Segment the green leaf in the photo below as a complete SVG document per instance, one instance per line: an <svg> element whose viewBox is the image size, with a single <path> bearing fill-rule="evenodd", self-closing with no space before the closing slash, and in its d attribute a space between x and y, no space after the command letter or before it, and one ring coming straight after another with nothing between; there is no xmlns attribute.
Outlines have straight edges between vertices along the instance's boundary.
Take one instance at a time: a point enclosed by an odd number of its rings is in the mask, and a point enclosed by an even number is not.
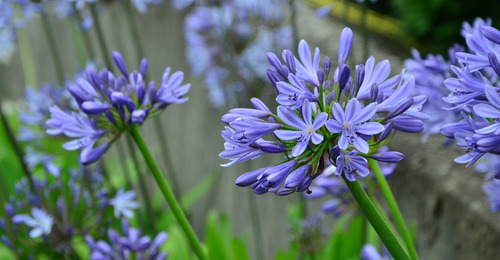
<svg viewBox="0 0 500 260"><path fill-rule="evenodd" d="M351 222L347 231L348 232L343 233L343 241L342 245L339 249L340 253L340 259L355 259L359 258L360 251L363 244L363 228L364 222L362 216L358 215L359 216L354 217Z"/></svg>
<svg viewBox="0 0 500 260"><path fill-rule="evenodd" d="M181 197L180 203L183 209L187 212L191 209L192 205L208 191L214 184L218 178L219 177L219 173L217 171L213 171L201 181L194 187L190 189L187 193L183 194Z"/></svg>
<svg viewBox="0 0 500 260"><path fill-rule="evenodd" d="M250 260L250 258L247 251L246 244L241 240L237 238L233 237L231 241L232 256L232 260Z"/></svg>
<svg viewBox="0 0 500 260"><path fill-rule="evenodd" d="M186 238L183 232L177 224L170 226L168 233L168 238L166 242L162 247L162 251L163 250L167 251L169 255L168 260L176 260L195 259L191 252L190 247Z"/></svg>
<svg viewBox="0 0 500 260"><path fill-rule="evenodd" d="M224 239L223 230L221 230L219 222L217 213L210 211L207 217L205 235L205 239L208 249L209 259L226 260L230 260L229 251L230 247L229 243L225 243Z"/></svg>

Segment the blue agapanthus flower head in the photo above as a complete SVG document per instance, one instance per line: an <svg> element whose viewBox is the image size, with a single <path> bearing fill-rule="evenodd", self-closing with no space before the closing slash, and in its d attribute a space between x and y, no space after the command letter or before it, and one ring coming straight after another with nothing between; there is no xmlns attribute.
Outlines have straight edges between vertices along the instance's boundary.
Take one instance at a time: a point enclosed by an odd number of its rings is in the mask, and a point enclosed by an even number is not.
<svg viewBox="0 0 500 260"><path fill-rule="evenodd" d="M221 158L231 160L225 166L257 158L266 153L283 153L285 159L282 163L245 173L237 179L236 184L242 186L251 185L255 193L260 194L268 192L284 195L299 191L306 191L313 180L322 174L325 168L325 159L336 167L335 176L345 176L349 181L368 176L367 157L386 163L395 163L403 159L404 155L398 152L381 150L382 146L387 143L391 134L397 130L408 132L419 132L423 130L424 121L430 117L419 111L427 98L423 95L413 95L415 80L413 76L403 73L389 78L391 64L386 60L375 65L374 57L370 57L365 64L357 65L352 73L347 63L353 39L353 34L350 28L345 28L340 35L337 67L332 67L331 59L325 56L322 67L319 47L314 49L314 56L306 41L302 40L298 48L299 59L289 50L284 50L282 54L284 65L275 53L266 53L271 66L266 72L276 91L278 106L276 115L260 99L252 98L253 109L236 108L231 110L221 118L228 125L222 133L225 142L225 151L220 154Z"/></svg>
<svg viewBox="0 0 500 260"><path fill-rule="evenodd" d="M442 55L434 55L428 54L424 59L417 50L412 49L412 59L405 60L405 68L415 76L415 95L423 95L427 96L427 101L422 109L423 112L433 116L424 122L424 134L421 141L425 142L430 135L437 134L444 124L456 121L460 117L460 113L452 109L443 109L446 105L443 101L449 94L450 91L444 86L444 80L451 76L450 65L458 65L458 61L455 57L455 53L466 50L462 46L455 44L448 50L449 56L447 61Z"/></svg>
<svg viewBox="0 0 500 260"><path fill-rule="evenodd" d="M455 159L456 162L465 163L469 166L473 164L486 154L500 154L500 123L498 119L500 115L500 67L499 63L500 55L500 31L491 26L491 20L484 20L477 18L472 25L465 23L461 32L466 41L468 50L455 53L457 65L450 68L454 74L443 82L450 92L443 100L450 104L452 110L461 115L454 121L442 126L441 133L447 137L455 139L458 146L466 150L465 154Z"/></svg>
<svg viewBox="0 0 500 260"><path fill-rule="evenodd" d="M113 58L121 75L115 74L105 68L99 71L87 69L85 77L77 78L74 83L68 85L68 89L78 105L78 110L73 112L65 111L56 105L50 108L51 118L46 121L47 133L51 135L57 135L61 134L74 139L62 145L65 149L70 150L81 149L80 161L84 164L89 164L97 161L114 141L133 124L140 125L149 117L157 115L170 104L180 104L185 102L189 99L183 96L190 90L190 84L183 84L184 73L179 71L172 73L170 67L166 69L158 88L154 81L146 82L145 79L148 67L147 59L142 60L139 71L129 72L120 53L113 51Z"/></svg>
<svg viewBox="0 0 500 260"><path fill-rule="evenodd" d="M123 219L122 224L123 236L117 231L113 229L108 229L107 234L107 241L101 240L95 241L91 235L86 235L85 239L91 251L90 255L90 259L94 260L103 259L129 259L133 254L136 259L163 260L167 258L168 253L159 249L164 244L168 237L168 235L164 232L159 233L153 240L148 236L143 236L140 230L129 226L129 223Z"/></svg>

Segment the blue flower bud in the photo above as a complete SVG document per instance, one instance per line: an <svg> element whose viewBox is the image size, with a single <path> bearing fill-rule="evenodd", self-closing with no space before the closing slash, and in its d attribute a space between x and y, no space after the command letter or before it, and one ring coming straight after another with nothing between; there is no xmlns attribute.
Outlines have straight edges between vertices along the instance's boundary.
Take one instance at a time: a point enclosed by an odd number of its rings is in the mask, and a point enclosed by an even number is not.
<svg viewBox="0 0 500 260"><path fill-rule="evenodd" d="M268 168L262 168L255 170L245 173L241 175L236 179L235 184L241 187L247 186L257 182L259 175L260 175Z"/></svg>
<svg viewBox="0 0 500 260"><path fill-rule="evenodd" d="M404 159L405 157L402 153L395 151L390 151L386 152L382 152L375 154L371 155L370 157L378 161L390 163L396 163Z"/></svg>
<svg viewBox="0 0 500 260"><path fill-rule="evenodd" d="M318 80L320 85L322 85L324 82L325 78L325 74L322 68L320 68L317 73Z"/></svg>
<svg viewBox="0 0 500 260"><path fill-rule="evenodd" d="M385 140L390 134L392 132L393 128L393 124L394 123L390 122L389 123L385 125L385 127L383 131L380 135L379 137L379 141Z"/></svg>
<svg viewBox="0 0 500 260"><path fill-rule="evenodd" d="M146 90L146 86L145 83L141 81L138 85L137 87L137 91L136 91L138 103L140 106L143 102L145 97Z"/></svg>
<svg viewBox="0 0 500 260"><path fill-rule="evenodd" d="M332 80L328 79L323 86L324 90L327 91L332 91L333 84Z"/></svg>
<svg viewBox="0 0 500 260"><path fill-rule="evenodd" d="M488 55L488 58L491 66L497 75L500 76L500 65L496 56L494 53L490 52Z"/></svg>
<svg viewBox="0 0 500 260"><path fill-rule="evenodd" d="M362 84L364 80L365 73L365 69L363 64L361 64L356 66L356 86L359 88Z"/></svg>
<svg viewBox="0 0 500 260"><path fill-rule="evenodd" d="M127 95L121 92L112 92L111 95L111 103L115 106L123 106L132 101Z"/></svg>
<svg viewBox="0 0 500 260"><path fill-rule="evenodd" d="M298 192L302 192L307 190L311 184L313 179L312 179L311 175L309 175L304 178L299 186L298 186L296 191ZM308 191L309 193L311 192L309 191Z"/></svg>
<svg viewBox="0 0 500 260"><path fill-rule="evenodd" d="M324 59L323 66L324 71L326 76L328 76L330 72L331 68L331 61L329 57L327 55Z"/></svg>
<svg viewBox="0 0 500 260"><path fill-rule="evenodd" d="M482 26L481 29L481 31L486 38L495 43L500 45L500 31L490 26Z"/></svg>
<svg viewBox="0 0 500 260"><path fill-rule="evenodd" d="M373 84L370 90L370 100L376 102L378 98L378 89L379 91L378 85L377 83L373 83Z"/></svg>
<svg viewBox="0 0 500 260"><path fill-rule="evenodd" d="M330 158L335 162L338 156L340 156L341 152L340 148L336 145L330 150Z"/></svg>
<svg viewBox="0 0 500 260"><path fill-rule="evenodd" d="M331 106L330 105L336 97L336 93L334 92L330 92L327 94L326 101L327 106Z"/></svg>
<svg viewBox="0 0 500 260"><path fill-rule="evenodd" d="M348 66L344 64L340 67L339 74L339 91L341 91L344 89L350 78L350 74L351 72L349 66Z"/></svg>
<svg viewBox="0 0 500 260"><path fill-rule="evenodd" d="M140 72L142 76L143 79L145 79L147 74L148 66L148 60L145 58L144 57L141 61L140 66Z"/></svg>
<svg viewBox="0 0 500 260"><path fill-rule="evenodd" d="M113 59L115 62L115 63L122 74L127 78L129 77L128 70L127 70L125 62L122 56L119 52L115 51L113 51L112 54Z"/></svg>
<svg viewBox="0 0 500 260"><path fill-rule="evenodd" d="M85 113L90 115L94 115L102 113L108 111L110 108L109 104L105 103L96 102L90 101L86 101L82 103L81 110Z"/></svg>
<svg viewBox="0 0 500 260"><path fill-rule="evenodd" d="M387 116L387 119L390 119L400 115L409 109L412 105L414 101L414 99L410 97L407 98L399 103L392 111L391 110Z"/></svg>
<svg viewBox="0 0 500 260"><path fill-rule="evenodd" d="M277 71L274 67L270 67L266 70L267 76L273 85L275 86L275 91L277 95L277 91L276 86L277 82L283 81L283 80L279 75Z"/></svg>
<svg viewBox="0 0 500 260"><path fill-rule="evenodd" d="M295 58L292 52L288 49L287 49L283 51L285 59L286 62L290 73L295 75L296 73L296 69Z"/></svg>
<svg viewBox="0 0 500 260"><path fill-rule="evenodd" d="M284 183L284 187L287 188L295 188L299 186L302 182L304 178L305 178L310 167L308 163L296 169L287 176Z"/></svg>
<svg viewBox="0 0 500 260"><path fill-rule="evenodd" d="M269 141L262 141L264 142L259 142L257 145L260 150L267 153L280 153L284 151L286 147L282 147L284 146L279 144L274 144L273 142Z"/></svg>
<svg viewBox="0 0 500 260"><path fill-rule="evenodd" d="M352 30L346 26L341 33L339 41L338 56L338 65L340 66L345 64L348 58L351 47L352 46L353 34Z"/></svg>
<svg viewBox="0 0 500 260"><path fill-rule="evenodd" d="M142 124L144 121L147 115L145 111L143 110L135 110L132 112L132 116L131 119L133 123L138 124Z"/></svg>

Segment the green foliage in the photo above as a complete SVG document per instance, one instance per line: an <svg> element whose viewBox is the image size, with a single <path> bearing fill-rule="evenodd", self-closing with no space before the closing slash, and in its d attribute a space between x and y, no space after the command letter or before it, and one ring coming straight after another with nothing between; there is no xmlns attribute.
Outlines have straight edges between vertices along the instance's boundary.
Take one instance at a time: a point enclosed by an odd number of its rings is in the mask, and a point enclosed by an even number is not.
<svg viewBox="0 0 500 260"><path fill-rule="evenodd" d="M488 0L466 1L457 2L453 0L391 0L391 6L393 9L393 13L403 24L403 36L415 38L421 45L425 46L424 52L446 54L449 47L455 42L464 45L465 41L460 34L461 25L463 21L471 22L477 17L487 18L490 17L495 18L500 7L500 2ZM493 19L494 26L500 26L500 20Z"/></svg>
<svg viewBox="0 0 500 260"><path fill-rule="evenodd" d="M228 260L249 260L249 258L245 243L232 235L229 219L225 215L219 216L215 211L210 211L207 217L205 229L205 238L209 259Z"/></svg>

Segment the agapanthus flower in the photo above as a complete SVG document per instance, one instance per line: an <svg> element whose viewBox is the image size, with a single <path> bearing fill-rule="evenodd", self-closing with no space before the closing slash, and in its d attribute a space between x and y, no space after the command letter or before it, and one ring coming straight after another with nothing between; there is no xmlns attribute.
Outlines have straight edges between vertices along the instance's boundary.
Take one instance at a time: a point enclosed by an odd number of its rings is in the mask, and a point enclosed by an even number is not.
<svg viewBox="0 0 500 260"><path fill-rule="evenodd" d="M444 84L444 80L451 75L450 65L458 65L455 53L465 50L462 46L455 44L448 50L449 60L445 60L442 55L433 55L429 54L423 59L417 50L413 49L412 54L413 58L405 60L405 68L415 76L415 86L414 95L426 95L427 101L423 107L422 112L433 116L424 122L424 134L421 141L425 142L430 135L438 133L442 126L447 123L453 122L458 118L460 114L453 110L447 109L443 109L446 105L442 99L449 95L449 91Z"/></svg>
<svg viewBox="0 0 500 260"><path fill-rule="evenodd" d="M46 212L42 209L34 207L31 211L31 215L23 214L15 215L12 220L14 224L24 224L28 225L31 229L29 236L33 238L39 237L43 235L45 236L49 235L52 229L54 222L53 217Z"/></svg>
<svg viewBox="0 0 500 260"><path fill-rule="evenodd" d="M47 172L44 177L32 177L33 189L26 178L15 184L15 194L11 195L5 206L7 215L0 217L0 235L6 235L15 231L16 236L6 236L1 240L12 250L18 252L23 259L36 255L40 255L39 247L47 247L53 249L51 257L61 258L74 250L68 242L74 237L89 234L100 237L108 225L112 225L116 220L113 216L113 208L110 204L110 199L116 195L106 190L103 186L102 168L98 167L83 167L78 170L58 168L57 164L53 164L61 174L53 175ZM6 218L11 218L13 225L9 225Z"/></svg>
<svg viewBox="0 0 500 260"><path fill-rule="evenodd" d="M77 78L75 83L68 86L69 91L76 101L79 109L71 113L64 111L58 106L50 107L51 117L46 123L48 128L47 133L51 135L57 135L62 134L73 139L62 146L68 150L81 149L80 160L84 165L96 162L116 139L133 124L140 125L150 116L157 115L170 104L180 104L189 100L183 96L190 90L190 84L182 84L184 76L182 72L171 73L170 66L165 70L158 90L154 81L145 82L148 65L146 58L141 61L140 72L136 71L129 72L120 53L113 51L113 59L122 75L118 76L106 69L99 71L91 69L86 69L86 77Z"/></svg>
<svg viewBox="0 0 500 260"><path fill-rule="evenodd" d="M451 66L454 75L443 82L451 93L443 100L448 103L455 112L460 113L460 117L453 122L444 125L441 129L442 134L456 140L458 146L466 150L465 154L455 159L456 162L465 163L469 166L473 164L487 153L496 154L500 153L500 130L498 120L500 108L499 84L500 68L498 61L500 57L499 46L500 31L490 26L491 20L476 19L472 26L465 22L462 34L466 40L468 51L455 53L459 66Z"/></svg>
<svg viewBox="0 0 500 260"><path fill-rule="evenodd" d="M492 212L496 212L500 211L500 180L494 179L489 182L483 185L483 190L487 197L487 199L490 203L490 209Z"/></svg>
<svg viewBox="0 0 500 260"><path fill-rule="evenodd" d="M139 206L138 202L134 200L135 196L135 192L131 190L126 192L125 193L123 189L119 189L115 197L109 200L109 204L114 208L114 214L117 218L121 216L128 218L132 218L134 215L133 210L137 209Z"/></svg>
<svg viewBox="0 0 500 260"><path fill-rule="evenodd" d="M133 259L164 260L168 257L168 253L164 251L160 251L160 247L164 244L168 237L168 235L164 232L160 232L153 240L148 236L142 236L141 231L135 228L130 227L127 221L123 220L122 223L122 229L125 236L121 236L120 233L113 229L108 229L107 234L108 241L100 240L96 241L91 235L86 235L85 239L91 251L90 255L90 259L94 260L107 259L118 259L122 260L129 259L133 255L136 257Z"/></svg>
<svg viewBox="0 0 500 260"><path fill-rule="evenodd" d="M283 195L307 190L312 181L323 173L325 168L325 160L337 167L336 176L345 176L347 180L354 181L359 177L369 176L367 157L386 163L397 163L405 157L400 152L380 150L387 141L390 134L397 130L408 132L419 132L423 130L423 122L429 116L419 111L426 100L425 96L411 96L415 82L413 77L405 73L389 78L390 66L389 61L382 61L376 67L373 57L369 58L365 65L357 65L355 73L346 65L352 43L353 34L349 28L345 28L341 34L339 42L339 56L337 69L332 69L331 60L327 57L323 59L323 66L320 67L319 47L312 58L309 45L303 40L299 45L300 60L296 58L290 50L283 50L283 65L276 54L270 53L266 54L272 67L267 69L267 74L275 89L279 105L275 114L261 101L255 98L251 100L255 109L235 108L221 118L228 125L222 135L226 141L225 150L220 156L232 161L222 166L228 166L235 163L257 158L267 153L284 153L285 162L245 173L236 180L238 186L251 186L256 194L272 193ZM266 141L266 146L260 145ZM332 71L333 78L329 78Z"/></svg>
<svg viewBox="0 0 500 260"><path fill-rule="evenodd" d="M186 17L184 29L186 44L186 56L194 75L203 77L211 104L216 107L221 107L227 104L233 105L240 104L246 101L246 97L262 90L266 77L266 71L259 68L266 62L266 56L258 55L262 50L271 50L276 51L290 46L293 40L291 27L287 25L282 10L288 7L288 2L283 0L273 1L269 0L245 1L230 0L195 5ZM177 1L172 2L175 7L182 8L196 1Z"/></svg>

